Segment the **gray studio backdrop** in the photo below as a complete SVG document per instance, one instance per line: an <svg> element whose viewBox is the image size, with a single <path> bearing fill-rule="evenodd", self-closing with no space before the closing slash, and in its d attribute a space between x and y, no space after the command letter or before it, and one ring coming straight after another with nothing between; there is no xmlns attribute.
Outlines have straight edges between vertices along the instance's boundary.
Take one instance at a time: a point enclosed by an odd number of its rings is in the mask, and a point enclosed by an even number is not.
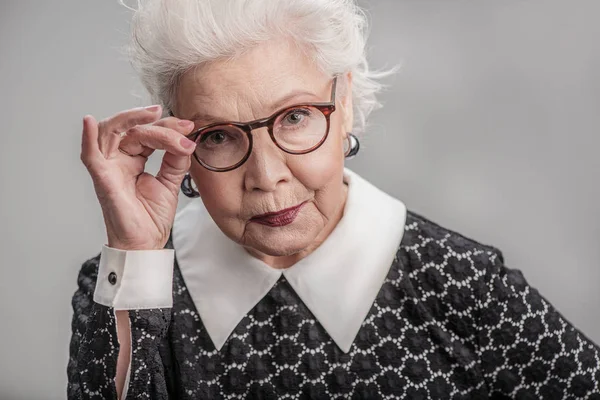
<svg viewBox="0 0 600 400"><path fill-rule="evenodd" d="M509 266L517 269L570 320L596 342L600 343L600 245L600 132L600 57L598 44L600 4L597 0L559 1L554 0L450 1L371 1L367 2L373 24L369 50L374 68L403 64L402 72L387 81L391 86L381 97L386 106L374 114L359 156L349 166L389 193L403 200L409 208L446 226L501 249ZM90 113L101 119L122 109L149 104L128 63L117 51L127 39L129 13L114 0L0 1L1 169L0 382L0 399L64 399L72 309L70 304L81 262L97 254L105 240L103 220L88 174L79 160L82 115ZM151 159L151 171L157 172L161 153Z"/></svg>

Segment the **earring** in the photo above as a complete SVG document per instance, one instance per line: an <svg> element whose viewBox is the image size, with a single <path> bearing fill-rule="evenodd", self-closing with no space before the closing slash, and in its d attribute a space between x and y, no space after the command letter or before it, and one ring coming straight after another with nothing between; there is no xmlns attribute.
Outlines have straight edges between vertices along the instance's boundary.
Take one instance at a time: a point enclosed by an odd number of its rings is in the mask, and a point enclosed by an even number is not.
<svg viewBox="0 0 600 400"><path fill-rule="evenodd" d="M360 148L360 143L358 139L355 135L350 132L347 133L348 144L348 148L345 153L345 158L349 159L353 158L358 152Z"/></svg>
<svg viewBox="0 0 600 400"><path fill-rule="evenodd" d="M190 198L196 198L200 196L199 192L193 187L193 183L191 177L189 173L186 173L181 183L181 190L184 195Z"/></svg>

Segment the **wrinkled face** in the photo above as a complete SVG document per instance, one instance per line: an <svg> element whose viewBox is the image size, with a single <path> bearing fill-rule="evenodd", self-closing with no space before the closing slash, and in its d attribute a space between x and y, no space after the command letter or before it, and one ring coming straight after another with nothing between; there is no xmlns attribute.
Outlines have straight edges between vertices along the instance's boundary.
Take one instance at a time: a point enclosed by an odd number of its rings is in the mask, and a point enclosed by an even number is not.
<svg viewBox="0 0 600 400"><path fill-rule="evenodd" d="M274 259L293 257L310 251L325 239L340 218L346 196L346 186L343 182L344 148L346 137L352 126L351 82L350 75L338 77L336 111L331 114L329 135L321 147L310 153L301 155L288 154L277 147L270 137L267 128L252 130L253 140L252 152L246 162L236 169L225 172L214 172L202 167L193 156L190 172L208 211L218 226L229 238L242 245L252 254L272 265ZM221 61L188 71L181 79L173 113L180 118L193 119L196 129L215 122L245 122L266 117L283 108L302 103L330 101L332 77L324 74L301 52L286 41L273 41L259 46L232 61ZM302 205L293 218L288 214L278 221L257 222L256 216ZM290 116L292 122L298 116ZM191 117L201 113L197 119Z"/></svg>

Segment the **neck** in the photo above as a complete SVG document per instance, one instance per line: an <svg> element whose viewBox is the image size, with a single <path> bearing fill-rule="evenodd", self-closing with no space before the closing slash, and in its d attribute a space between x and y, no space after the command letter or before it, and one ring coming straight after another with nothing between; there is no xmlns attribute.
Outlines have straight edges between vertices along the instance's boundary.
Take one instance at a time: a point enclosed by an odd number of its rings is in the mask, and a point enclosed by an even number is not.
<svg viewBox="0 0 600 400"><path fill-rule="evenodd" d="M342 185L343 195L343 199L336 211L333 218L330 218L324 228L311 244L311 245L299 252L288 256L271 256L250 248L246 248L246 251L254 257L259 259L268 265L275 269L285 269L290 267L310 254L324 242L337 225L343 216L343 212L345 207L348 191L348 186L346 182Z"/></svg>

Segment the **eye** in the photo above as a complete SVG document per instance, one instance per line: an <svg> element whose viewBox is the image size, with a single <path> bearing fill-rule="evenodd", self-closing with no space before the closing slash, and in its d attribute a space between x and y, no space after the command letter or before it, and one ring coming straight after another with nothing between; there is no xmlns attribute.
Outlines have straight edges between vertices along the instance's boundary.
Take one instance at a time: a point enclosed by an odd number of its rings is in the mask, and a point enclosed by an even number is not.
<svg viewBox="0 0 600 400"><path fill-rule="evenodd" d="M305 109L295 109L288 112L285 116L282 121L284 125L292 126L301 124L304 120L304 119L310 115L310 111Z"/></svg>
<svg viewBox="0 0 600 400"><path fill-rule="evenodd" d="M220 130L216 130L205 134L201 136L200 142L204 144L205 142L209 141L209 144L216 145L217 145L221 144L227 140L227 133L224 131Z"/></svg>

